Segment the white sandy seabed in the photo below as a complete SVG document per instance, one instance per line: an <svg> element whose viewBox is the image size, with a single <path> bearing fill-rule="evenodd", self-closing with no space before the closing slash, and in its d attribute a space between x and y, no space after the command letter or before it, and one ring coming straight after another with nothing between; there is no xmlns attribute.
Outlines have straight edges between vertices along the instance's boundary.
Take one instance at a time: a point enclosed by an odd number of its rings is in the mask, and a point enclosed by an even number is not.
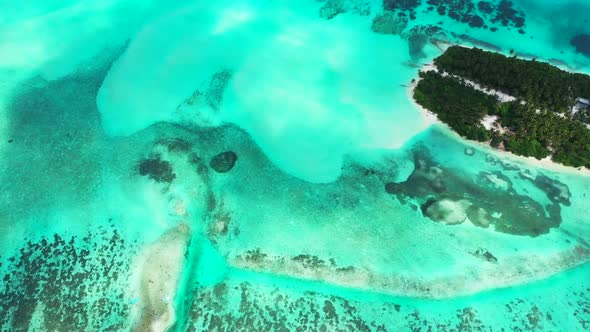
<svg viewBox="0 0 590 332"><path fill-rule="evenodd" d="M384 36L370 33L370 20L349 16L339 16L329 22L320 22L317 17L318 3L314 1L295 1L290 5L276 5L261 1L220 1L212 4L184 5L154 20L147 19L166 5L155 2L148 6L139 1L130 1L123 5L80 3L49 12L42 19L31 23L28 31L19 25L4 36L19 43L0 43L0 53L14 55L1 57L3 67L33 67L41 65L44 76L50 78L67 73L86 57L112 41L122 41L119 34L135 35L123 56L116 62L102 85L97 101L105 130L112 136L131 134L159 121L185 121L195 113L204 115L203 123L233 123L247 130L271 161L287 173L312 182L330 182L339 176L343 154L364 149L397 148L437 120L426 112L420 113L405 90L398 88L415 77L416 69L401 64L408 61L408 43L397 36ZM161 319L149 320L147 324L161 324L155 329L163 329L175 319L167 297L173 298L183 259L180 255L188 235L180 226L147 248L138 261L138 281L157 280L156 286L137 289L142 305L154 305ZM178 114L179 106L196 91L206 89L213 75L221 71L229 71L232 77L223 96L222 108L216 110L204 104L198 104L186 114ZM90 47L85 43L63 49L51 47L59 40L69 40L74 30L82 39L94 37L104 42ZM71 20L79 13L88 13L93 20L86 22L92 29L71 29ZM36 33L56 20L64 22L52 38ZM58 59L56 52L79 54L79 58L68 61L46 61L48 57ZM32 48L27 57L21 57L23 48ZM538 164L543 167L555 165Z"/></svg>
<svg viewBox="0 0 590 332"><path fill-rule="evenodd" d="M318 4L310 4L310 9L298 10L304 3L291 8L269 4L257 8L244 2L222 3L189 6L159 19L141 30L129 46L127 51L113 67L100 90L97 101L106 131L112 135L127 135L158 121L176 121L183 116L174 111L196 91L206 89L212 76L222 70L229 71L232 77L223 96L223 104L218 112L203 104L198 113L209 123L231 122L245 129L273 162L286 172L312 182L330 182L339 176L343 154L366 148L396 148L429 125L411 106L402 89L395 89L415 75L414 68L391 65L407 61L407 43L400 38L370 33L370 20L352 16L339 17L329 22L318 20L317 13Z"/></svg>

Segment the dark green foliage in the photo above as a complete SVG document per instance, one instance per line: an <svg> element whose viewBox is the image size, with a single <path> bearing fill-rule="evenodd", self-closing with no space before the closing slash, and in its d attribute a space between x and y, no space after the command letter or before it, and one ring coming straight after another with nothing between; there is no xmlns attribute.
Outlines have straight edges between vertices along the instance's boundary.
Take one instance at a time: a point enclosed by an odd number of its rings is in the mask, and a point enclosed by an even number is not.
<svg viewBox="0 0 590 332"><path fill-rule="evenodd" d="M439 69L465 78L477 82L483 86L496 89L523 100L532 107L564 113L568 112L574 104L576 97L590 97L590 76L579 74L569 73L547 63L543 63L532 60L526 60L509 57L475 48L468 48L452 46L443 55L434 60Z"/></svg>
<svg viewBox="0 0 590 332"><path fill-rule="evenodd" d="M461 135L469 139L483 141L489 141L493 147L499 147L503 145L505 149L518 155L529 156L541 159L551 155L553 160L568 166L578 167L583 166L590 167L590 130L580 122L550 111L538 111L530 104L519 101L501 104L496 99L465 84L458 78L439 74L433 71L420 74L421 79L414 92L414 99L421 105L436 114L440 120L447 124ZM481 121L485 115L497 115L502 126L508 130L504 134L493 130L488 131L481 125Z"/></svg>
<svg viewBox="0 0 590 332"><path fill-rule="evenodd" d="M573 117L575 119L584 123L589 124L590 124L590 108L586 108L588 109L582 109L578 110Z"/></svg>
<svg viewBox="0 0 590 332"><path fill-rule="evenodd" d="M515 102L509 104L508 111L500 115L502 124L513 132L504 135L507 150L519 155L532 156L540 159L550 155L549 148L553 151L553 160L568 166L583 166L590 167L590 131L582 124L549 111L535 111L530 106Z"/></svg>
<svg viewBox="0 0 590 332"><path fill-rule="evenodd" d="M462 84L460 80L456 78L448 76L444 77L433 71L419 73L422 78L415 89L414 98L419 104L436 114L440 120L444 122L461 135L469 139L481 141L486 141L490 138L488 132L480 123L484 115L496 113L497 100L493 97Z"/></svg>

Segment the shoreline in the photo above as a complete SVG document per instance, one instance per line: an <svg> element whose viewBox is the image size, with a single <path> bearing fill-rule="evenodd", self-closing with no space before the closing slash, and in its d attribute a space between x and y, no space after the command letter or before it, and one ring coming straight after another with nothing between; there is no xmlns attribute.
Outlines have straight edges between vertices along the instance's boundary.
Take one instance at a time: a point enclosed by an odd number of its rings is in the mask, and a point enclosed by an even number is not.
<svg viewBox="0 0 590 332"><path fill-rule="evenodd" d="M515 56L520 59L530 61L535 61L544 62L570 73L579 73L581 72L589 74L590 73L580 69L585 67L571 65L558 58L544 58L540 56L535 56L534 54L520 53L516 52L512 53L508 50L499 48L494 45L487 46L481 42L483 41L465 39L460 36L455 36L455 40L451 41L440 39L432 40L431 43L442 52L444 53L447 48L454 45L469 48L478 48L487 51L501 54L507 56Z"/></svg>
<svg viewBox="0 0 590 332"><path fill-rule="evenodd" d="M406 93L411 102L425 119L429 121L430 126L437 125L443 128L448 137L460 142L465 145L471 145L479 149L486 149L497 154L509 157L512 161L534 167L541 168L544 170L580 176L590 176L590 169L582 166L578 168L561 164L553 161L550 156L540 160L533 157L528 157L517 155L509 151L494 148L487 143L470 140L461 136L446 124L438 119L437 115L417 103L413 97L415 88L421 79L418 77L406 87ZM436 69L432 61L421 66L418 70L420 72Z"/></svg>

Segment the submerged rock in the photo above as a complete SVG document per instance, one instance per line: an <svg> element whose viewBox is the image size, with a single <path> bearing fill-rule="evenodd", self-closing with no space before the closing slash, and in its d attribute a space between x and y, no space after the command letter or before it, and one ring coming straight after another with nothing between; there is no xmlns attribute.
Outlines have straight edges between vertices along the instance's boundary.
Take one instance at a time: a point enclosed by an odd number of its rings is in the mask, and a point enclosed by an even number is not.
<svg viewBox="0 0 590 332"><path fill-rule="evenodd" d="M447 33L440 27L436 25L416 25L408 29L405 29L401 34L403 39L407 40L409 48L409 53L411 60L408 64L412 67L420 68L423 64L419 61L427 57L425 51L425 47L429 44L433 44L439 47L441 46L436 44L446 44L444 41L449 40Z"/></svg>
<svg viewBox="0 0 590 332"><path fill-rule="evenodd" d="M502 52L502 48L499 46L488 42L483 40L477 39L465 34L458 34L452 33L450 34L454 37L459 38L471 44L473 44L473 46L482 48L496 52Z"/></svg>
<svg viewBox="0 0 590 332"><path fill-rule="evenodd" d="M489 218L490 217L488 213L483 209L479 207L473 206L471 206L467 211L467 215L470 221L476 226L484 228L490 227L489 226L491 222Z"/></svg>
<svg viewBox="0 0 590 332"><path fill-rule="evenodd" d="M577 52L582 54L588 57L590 57L590 34L581 34L576 36L570 40L571 45L575 47Z"/></svg>
<svg viewBox="0 0 590 332"><path fill-rule="evenodd" d="M176 175L173 170L171 164L167 161L161 159L159 155L155 157L142 160L139 164L139 174L143 176L147 176L154 180L158 182L165 182L170 183L175 179Z"/></svg>
<svg viewBox="0 0 590 332"><path fill-rule="evenodd" d="M414 61L426 57L426 55L424 52L424 48L428 43L431 37L435 36L441 30L439 27L430 25L426 26L418 25L403 33L402 37L408 41L409 48L409 52L411 57Z"/></svg>
<svg viewBox="0 0 590 332"><path fill-rule="evenodd" d="M571 194L568 186L555 179L552 179L544 175L538 175L533 182L535 186L542 190L553 203L562 204L566 206L570 206L571 204L570 200Z"/></svg>
<svg viewBox="0 0 590 332"><path fill-rule="evenodd" d="M487 154L486 157L486 162L493 166L498 165L496 164L500 161L497 158L489 154Z"/></svg>
<svg viewBox="0 0 590 332"><path fill-rule="evenodd" d="M500 162L504 170L511 171L519 171L520 169L519 167L509 162L501 161Z"/></svg>
<svg viewBox="0 0 590 332"><path fill-rule="evenodd" d="M422 179L426 181L434 192L440 193L446 190L444 179L444 174L443 170L439 167L434 165L430 165L427 161L418 159L416 165L415 171L412 175L419 179Z"/></svg>
<svg viewBox="0 0 590 332"><path fill-rule="evenodd" d="M234 167L238 157L236 153L232 151L227 151L218 154L211 159L210 163L210 167L214 169L217 173L225 173L230 171Z"/></svg>
<svg viewBox="0 0 590 332"><path fill-rule="evenodd" d="M408 21L406 17L396 15L394 12L390 12L386 11L385 13L379 14L375 16L372 22L371 28L373 32L383 34L401 34L403 30L407 27Z"/></svg>
<svg viewBox="0 0 590 332"><path fill-rule="evenodd" d="M468 156L473 156L475 154L475 150L472 148L471 148L468 147L464 149L464 154Z"/></svg>
<svg viewBox="0 0 590 332"><path fill-rule="evenodd" d="M478 248L476 251L471 253L472 255L476 257L484 260L491 263L497 263L498 261L496 257L490 252L487 250L482 248Z"/></svg>
<svg viewBox="0 0 590 332"><path fill-rule="evenodd" d="M425 215L432 220L445 223L449 225L460 224L464 222L467 218L467 210L471 205L470 201L463 199L458 201L454 201L450 199L443 199L436 201L430 201L425 204L422 209Z"/></svg>
<svg viewBox="0 0 590 332"><path fill-rule="evenodd" d="M321 17L328 20L333 18L340 14L345 13L347 10L346 5L344 1L338 0L328 0L320 9L320 17Z"/></svg>

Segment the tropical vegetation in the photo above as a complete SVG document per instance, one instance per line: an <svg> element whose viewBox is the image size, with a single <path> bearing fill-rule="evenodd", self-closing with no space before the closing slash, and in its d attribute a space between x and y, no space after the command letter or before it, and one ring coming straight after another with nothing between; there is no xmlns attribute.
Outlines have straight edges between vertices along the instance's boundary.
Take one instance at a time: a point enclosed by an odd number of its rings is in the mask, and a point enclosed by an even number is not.
<svg viewBox="0 0 590 332"><path fill-rule="evenodd" d="M501 147L518 155L531 156L540 159L550 156L554 161L573 167L585 166L590 168L590 130L581 122L545 108L538 109L538 104L519 99L513 102L501 103L494 95L490 95L476 89L459 77L453 75L441 74L435 71L420 72L420 79L414 91L414 98L417 103L436 114L438 118L462 136L472 140L486 141L495 147ZM481 123L486 115L498 117L497 122L503 130L487 129ZM493 88L497 86L487 85Z"/></svg>

